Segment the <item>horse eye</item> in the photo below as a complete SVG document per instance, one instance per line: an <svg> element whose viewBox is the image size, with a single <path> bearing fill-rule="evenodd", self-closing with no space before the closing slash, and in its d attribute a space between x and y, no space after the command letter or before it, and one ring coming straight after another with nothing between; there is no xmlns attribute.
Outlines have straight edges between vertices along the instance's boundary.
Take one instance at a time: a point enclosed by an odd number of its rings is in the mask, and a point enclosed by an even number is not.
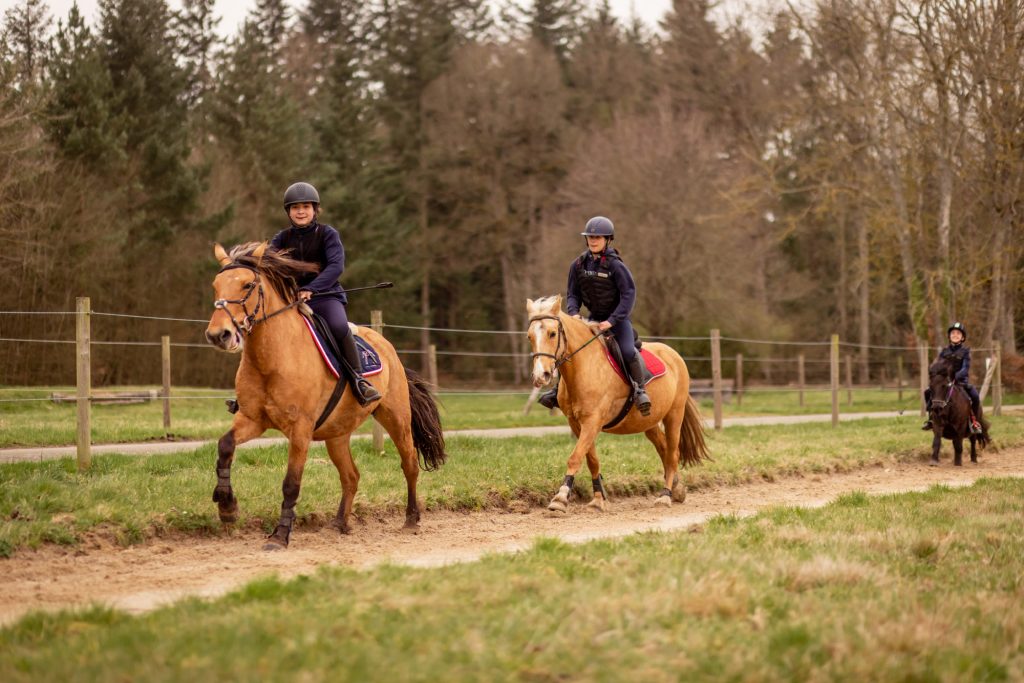
<svg viewBox="0 0 1024 683"><path fill-rule="evenodd" d="M251 281L244 285L244 289L247 290L252 290L256 285L255 281Z"/></svg>
<svg viewBox="0 0 1024 683"><path fill-rule="evenodd" d="M551 339L555 338L556 334L554 331L550 331L548 335Z"/></svg>

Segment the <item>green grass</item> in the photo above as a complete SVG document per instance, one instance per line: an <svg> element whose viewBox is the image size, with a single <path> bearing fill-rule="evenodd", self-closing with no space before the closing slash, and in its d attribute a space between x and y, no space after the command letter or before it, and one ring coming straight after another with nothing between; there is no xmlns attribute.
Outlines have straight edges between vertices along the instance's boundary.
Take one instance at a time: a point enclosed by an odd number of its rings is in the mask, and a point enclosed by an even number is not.
<svg viewBox="0 0 1024 683"><path fill-rule="evenodd" d="M936 487L924 493L872 497L852 493L819 510L778 508L748 519L718 516L695 533L651 533L575 546L544 539L522 554L491 556L477 562L427 570L389 566L363 572L333 567L287 582L267 577L214 602L192 599L135 618L106 609L30 615L0 632L0 679L7 681L128 680L201 682L222 680L397 681L788 681L797 680L1000 681L1024 678L1024 536L1018 531L1024 511L1024 480L986 480L964 490Z"/></svg>
<svg viewBox="0 0 1024 683"><path fill-rule="evenodd" d="M190 453L153 456L100 455L86 473L77 473L73 459L0 466L0 555L46 543L73 544L96 529L126 544L164 533L215 534L222 530L210 498L214 483L215 446L211 444ZM682 471L684 480L691 489L819 473L838 472L901 460L925 460L930 453L930 436L919 431L916 417L843 422L835 431L827 424L739 427L708 434L714 461ZM514 501L545 505L561 480L573 441L570 436L500 439L461 437L449 439L449 461L441 470L421 475L419 492L428 509L464 510L507 506ZM240 525L268 529L276 522L287 455L286 446L238 450L232 479L241 507ZM662 488L660 460L645 437L601 435L598 442L603 474L612 496L649 494ZM361 478L356 515L404 509L406 487L391 443L383 456L373 453L367 439L352 443ZM339 478L322 445L312 447L298 507L300 524L321 525L335 514L340 497ZM996 418L992 433L1001 447L1024 443L1024 418ZM577 490L585 499L590 496L589 474L584 466L578 477ZM951 447L947 444L942 458L949 463Z"/></svg>
<svg viewBox="0 0 1024 683"><path fill-rule="evenodd" d="M0 447L59 445L74 444L76 437L76 406L72 403L56 404L49 401L7 402L16 399L48 397L51 391L74 393L74 387L46 387L42 388L0 388ZM444 394L440 398L442 420L446 429L469 429L556 425L565 425L564 417L535 405L527 416L522 413L528 395ZM190 388L172 389L172 418L171 437L177 439L217 439L230 427L231 417L225 408L222 396L233 395L229 390ZM167 439L169 434L163 427L162 401L132 405L94 405L92 411L93 443L123 443ZM762 391L757 389L744 396L739 406L734 399L725 405L723 412L726 417L761 415L785 415L827 413L831 412L831 394L826 391L806 392L804 406L800 406L797 393L790 391ZM916 393L907 390L901 403L894 390L855 389L853 406L846 405L846 392L841 392L841 411L845 413L904 409L914 414L918 408ZM1003 403L1024 403L1024 396L1006 395ZM712 415L712 403L702 399L701 408L706 417ZM369 423L360 430L370 431ZM279 435L274 429L268 435Z"/></svg>

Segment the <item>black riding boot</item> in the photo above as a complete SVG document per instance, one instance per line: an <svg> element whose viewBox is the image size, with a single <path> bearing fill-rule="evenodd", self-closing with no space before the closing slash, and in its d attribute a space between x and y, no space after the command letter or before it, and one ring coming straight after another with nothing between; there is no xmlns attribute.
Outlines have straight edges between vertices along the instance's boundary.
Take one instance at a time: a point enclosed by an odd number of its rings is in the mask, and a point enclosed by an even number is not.
<svg viewBox="0 0 1024 683"><path fill-rule="evenodd" d="M644 388L644 374L642 360L638 352L629 363L629 373L633 381L635 394L635 405L643 416L649 415L651 407L651 402Z"/></svg>
<svg viewBox="0 0 1024 683"><path fill-rule="evenodd" d="M371 402L381 399L381 395L362 375L361 371L362 367L353 334L349 333L340 340L340 345L343 356L343 361L347 371L354 395L361 405L366 405Z"/></svg>
<svg viewBox="0 0 1024 683"><path fill-rule="evenodd" d="M976 404L974 401L972 396L972 410L973 420L971 426L971 434L983 434L983 429L981 423L981 410L980 399Z"/></svg>
<svg viewBox="0 0 1024 683"><path fill-rule="evenodd" d="M538 401L541 405L550 410L558 407L558 393L560 378L556 377L555 384L552 389L539 395Z"/></svg>
<svg viewBox="0 0 1024 683"><path fill-rule="evenodd" d="M922 427L922 431L931 431L933 428L933 424L930 417L931 401L931 388L925 390L924 395L926 404L925 407L926 415L930 415Z"/></svg>

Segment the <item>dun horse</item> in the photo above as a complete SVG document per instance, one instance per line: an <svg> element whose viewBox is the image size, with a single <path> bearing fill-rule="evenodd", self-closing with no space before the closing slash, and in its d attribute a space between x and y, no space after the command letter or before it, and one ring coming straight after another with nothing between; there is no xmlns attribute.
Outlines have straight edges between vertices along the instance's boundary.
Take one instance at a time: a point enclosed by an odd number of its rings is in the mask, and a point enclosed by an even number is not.
<svg viewBox="0 0 1024 683"><path fill-rule="evenodd" d="M690 379L686 363L673 349L661 343L645 343L644 347L665 365L664 374L646 385L652 405L648 417L633 408L614 426L632 391L608 361L602 343L593 343L594 333L588 324L561 311L561 296L526 301L529 320L528 335L533 353L533 381L537 387L549 383L556 368L561 376L557 401L578 440L568 460L565 479L548 507L551 511L566 512L575 478L585 456L591 474L594 493L590 506L604 510L608 498L603 486L595 442L599 433L628 434L643 432L656 448L664 467L664 487L655 500L656 504L667 506L685 500L686 491L678 472L680 461L688 465L698 464L708 456L699 409L689 394Z"/></svg>
<svg viewBox="0 0 1024 683"><path fill-rule="evenodd" d="M216 309L205 333L210 342L223 350L243 354L236 376L237 410L231 428L218 442L217 484L213 494L222 522L233 523L238 517L238 505L229 476L236 446L262 435L270 427L278 429L288 438L288 465L282 488L283 496L280 521L264 548L270 550L288 547L310 441L322 439L340 476L342 495L334 525L343 533L349 533L352 507L360 476L350 449L350 436L371 414L387 430L399 452L407 486L406 528L416 529L421 515L416 489L420 466L416 452L422 456L424 469L436 469L446 460L445 446L436 404L423 381L404 369L392 345L373 330L351 326L380 355L382 371L370 379L383 398L367 406L361 406L347 387L335 409L317 426L337 383L313 342L296 304L296 276L315 268L268 249L266 243L250 243L234 248L229 256L219 244L213 251L222 267L213 282Z"/></svg>
<svg viewBox="0 0 1024 683"><path fill-rule="evenodd" d="M971 433L971 399L964 390L955 383L953 367L946 359L939 359L929 367L929 382L932 398L930 412L933 428L933 447L930 465L937 466L943 437L952 440L954 449L954 466L962 466L963 439L968 438L970 442L972 463L977 463L977 445L984 449L991 441L988 430L990 425L984 417L980 415L981 434Z"/></svg>

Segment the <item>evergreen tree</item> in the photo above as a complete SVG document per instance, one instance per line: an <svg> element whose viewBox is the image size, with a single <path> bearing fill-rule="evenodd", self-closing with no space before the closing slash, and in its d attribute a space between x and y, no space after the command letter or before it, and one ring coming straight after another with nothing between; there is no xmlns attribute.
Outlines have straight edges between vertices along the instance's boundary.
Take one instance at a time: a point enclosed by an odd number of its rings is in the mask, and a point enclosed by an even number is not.
<svg viewBox="0 0 1024 683"><path fill-rule="evenodd" d="M193 108L202 101L213 86L212 64L215 49L219 40L215 30L221 19L214 14L216 0L183 0L181 10L174 14L173 28L178 44L178 52L187 72L187 99L189 106Z"/></svg>
<svg viewBox="0 0 1024 683"><path fill-rule="evenodd" d="M0 36L0 40L11 59L17 77L12 84L23 90L27 90L39 81L46 49L47 33L52 22L47 5L41 0L21 0L19 4L5 11Z"/></svg>

